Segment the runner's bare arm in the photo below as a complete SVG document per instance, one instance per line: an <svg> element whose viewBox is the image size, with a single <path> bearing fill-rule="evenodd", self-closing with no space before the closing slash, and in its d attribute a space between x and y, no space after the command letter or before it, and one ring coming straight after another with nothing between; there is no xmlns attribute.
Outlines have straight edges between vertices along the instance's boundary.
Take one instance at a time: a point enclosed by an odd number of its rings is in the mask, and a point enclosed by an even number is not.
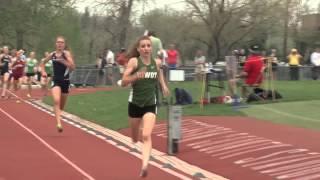
<svg viewBox="0 0 320 180"><path fill-rule="evenodd" d="M73 57L69 51L65 51L67 61L64 61L66 66L71 70L74 70L75 69L75 65Z"/></svg>
<svg viewBox="0 0 320 180"><path fill-rule="evenodd" d="M45 70L45 65L51 58L52 60L52 56L54 52L50 53L50 55L42 59L40 63L41 72L41 76L46 77L47 77L47 74Z"/></svg>
<svg viewBox="0 0 320 180"><path fill-rule="evenodd" d="M1 63L0 61L0 67L4 66L3 65L2 61ZM3 55L0 55L0 59L4 58L3 57Z"/></svg>
<svg viewBox="0 0 320 180"><path fill-rule="evenodd" d="M131 58L128 63L127 67L124 72L123 74L122 81L122 86L128 86L126 85L130 84L139 79L144 78L144 76L145 72L137 72L134 74L131 73L137 68L137 58Z"/></svg>

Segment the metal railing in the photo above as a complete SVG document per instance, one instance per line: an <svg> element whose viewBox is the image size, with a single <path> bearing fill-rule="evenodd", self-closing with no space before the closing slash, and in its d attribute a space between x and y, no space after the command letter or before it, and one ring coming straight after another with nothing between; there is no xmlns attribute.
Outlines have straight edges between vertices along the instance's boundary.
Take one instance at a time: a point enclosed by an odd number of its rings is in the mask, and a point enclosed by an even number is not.
<svg viewBox="0 0 320 180"><path fill-rule="evenodd" d="M90 86L111 85L115 85L117 81L121 78L121 75L118 66L111 66L103 69L99 69L92 67L82 68L84 67L78 68L71 73L70 82L76 86ZM278 66L275 72L276 80L290 80L290 70L288 66ZM312 66L299 66L299 80L312 80ZM227 80L225 73L225 66L213 66L213 68L223 70L219 73L213 73L209 76L211 80ZM185 71L185 81L193 81L195 76L194 71L194 66L185 66L177 68ZM242 71L240 67L239 72Z"/></svg>

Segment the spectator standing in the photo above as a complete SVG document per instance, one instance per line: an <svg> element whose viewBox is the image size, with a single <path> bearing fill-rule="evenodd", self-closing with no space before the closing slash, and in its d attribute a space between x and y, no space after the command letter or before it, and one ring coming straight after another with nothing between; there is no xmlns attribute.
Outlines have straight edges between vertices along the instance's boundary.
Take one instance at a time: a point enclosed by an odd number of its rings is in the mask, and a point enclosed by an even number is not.
<svg viewBox="0 0 320 180"><path fill-rule="evenodd" d="M156 38L156 33L153 31L148 31L147 35L148 35L151 41L152 49L152 58L156 59L157 57L158 59L158 54L163 48L162 42L157 36Z"/></svg>
<svg viewBox="0 0 320 180"><path fill-rule="evenodd" d="M206 60L206 56L205 58L204 54L202 50L197 50L196 53L194 60L195 68L195 80L200 81L203 79L203 75L204 67Z"/></svg>
<svg viewBox="0 0 320 180"><path fill-rule="evenodd" d="M314 50L316 51L312 53L311 56L311 63L313 67L312 68L312 78L313 80L317 80L319 78L320 72L320 47L318 47Z"/></svg>
<svg viewBox="0 0 320 180"><path fill-rule="evenodd" d="M301 66L302 56L299 54L297 49L291 49L291 50L290 54L287 56L289 67L290 65L290 79L293 80L299 80L299 66Z"/></svg>
<svg viewBox="0 0 320 180"><path fill-rule="evenodd" d="M273 80L274 80L278 79L276 77L276 73L279 61L278 63L277 52L277 50L275 49L271 49L271 52L269 56L270 59L269 59L271 62L272 70L272 74Z"/></svg>
<svg viewBox="0 0 320 180"><path fill-rule="evenodd" d="M126 50L125 48L121 48L120 52L116 55L116 60L119 67L120 74L122 75L126 66L127 66L128 60L128 58L126 56Z"/></svg>
<svg viewBox="0 0 320 180"><path fill-rule="evenodd" d="M163 50L163 47L162 42L156 35L155 31L148 31L147 36L150 38L152 51L151 53L151 57L154 59L158 59L159 57L159 53L160 55ZM156 89L156 93L157 105L160 105L160 100L159 102L160 96L160 90L159 85L158 83ZM161 66L162 70L164 70L165 77L167 78L168 71L166 67L165 66ZM163 68L164 67L166 68Z"/></svg>
<svg viewBox="0 0 320 180"><path fill-rule="evenodd" d="M178 64L180 63L179 61L180 57L179 53L176 49L176 48L175 44L170 44L169 46L169 50L168 48L167 53L168 57L167 62L169 69L176 69Z"/></svg>
<svg viewBox="0 0 320 180"><path fill-rule="evenodd" d="M247 58L247 53L245 49L240 49L238 54L239 64L241 67L243 66Z"/></svg>
<svg viewBox="0 0 320 180"><path fill-rule="evenodd" d="M115 59L114 54L108 47L107 49L105 49L104 57L103 62L104 60L105 61L107 69L106 75L108 80L110 81L111 85L112 85L116 84L114 83L113 70L115 63ZM102 66L103 64L103 63L102 61Z"/></svg>
<svg viewBox="0 0 320 180"><path fill-rule="evenodd" d="M97 83L99 85L100 85L104 84L105 80L104 82L104 76L105 72L104 71L104 67L106 63L106 61L103 56L102 53L98 53L100 54L97 54L96 60L96 64L95 66L97 69L98 76L96 84Z"/></svg>

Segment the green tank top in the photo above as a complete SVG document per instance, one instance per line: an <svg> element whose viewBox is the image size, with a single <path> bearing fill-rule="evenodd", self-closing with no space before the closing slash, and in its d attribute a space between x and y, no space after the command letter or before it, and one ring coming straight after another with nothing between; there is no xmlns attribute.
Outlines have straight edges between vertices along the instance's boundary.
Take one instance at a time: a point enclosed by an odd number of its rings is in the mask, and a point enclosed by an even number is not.
<svg viewBox="0 0 320 180"><path fill-rule="evenodd" d="M53 69L52 60L49 60L45 65L45 70L47 74L49 74L53 75L53 71L52 67Z"/></svg>
<svg viewBox="0 0 320 180"><path fill-rule="evenodd" d="M147 70L145 74L145 78L135 81L132 85L132 87L129 98L129 102L130 102L140 107L150 106L156 104L156 88L158 80L158 73L156 63L154 59L152 59L150 64L148 65L143 64L142 60L138 57L138 64L137 69L132 73L135 73L145 67Z"/></svg>
<svg viewBox="0 0 320 180"><path fill-rule="evenodd" d="M26 66L27 64L27 73L34 73L34 69L37 63L37 60L35 59L27 59Z"/></svg>

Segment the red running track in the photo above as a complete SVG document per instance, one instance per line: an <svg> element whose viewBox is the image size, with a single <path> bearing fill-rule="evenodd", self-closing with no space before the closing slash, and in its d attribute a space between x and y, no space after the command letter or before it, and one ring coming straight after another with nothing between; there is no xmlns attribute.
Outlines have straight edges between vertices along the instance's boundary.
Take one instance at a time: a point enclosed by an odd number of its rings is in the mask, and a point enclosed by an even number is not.
<svg viewBox="0 0 320 180"><path fill-rule="evenodd" d="M319 142L320 136L320 132L318 131L294 127L288 125L278 124L246 117L213 117L199 116L197 117L183 117L182 124L182 139L179 146L178 158L189 163L211 172L216 173L226 178L234 180L271 180L275 179L294 180L320 180L320 146ZM155 126L153 133L153 144L155 148L166 153L166 148L165 144L167 139L167 125L162 122ZM124 129L122 133L128 135L130 130Z"/></svg>
<svg viewBox="0 0 320 180"><path fill-rule="evenodd" d="M134 156L126 152L121 150L110 144L71 125L64 123L64 132L60 134L56 131L54 118L48 114L37 109L28 104L24 103L17 104L14 99L10 100L0 100L0 125L1 129L0 134L0 180L75 180L94 179L98 180L117 179L139 179L139 173L141 164L141 160ZM146 179L178 179L178 178L156 167L149 165L149 175Z"/></svg>

